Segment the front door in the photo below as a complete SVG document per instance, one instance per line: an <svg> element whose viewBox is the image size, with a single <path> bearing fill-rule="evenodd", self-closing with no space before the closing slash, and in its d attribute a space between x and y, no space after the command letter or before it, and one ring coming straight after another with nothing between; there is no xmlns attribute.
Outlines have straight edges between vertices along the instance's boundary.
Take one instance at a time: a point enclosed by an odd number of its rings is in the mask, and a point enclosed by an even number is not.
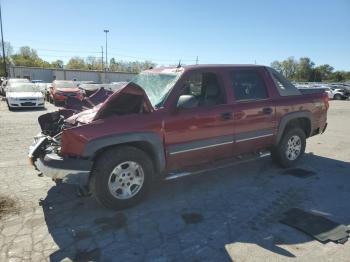
<svg viewBox="0 0 350 262"><path fill-rule="evenodd" d="M213 161L232 157L233 135L233 123L232 106L227 103L226 91L222 82L220 75L213 72L195 72L186 77L179 96L183 95L194 96L197 102L196 106L189 108L178 108L172 111L166 119L165 124L165 141L168 167L168 170L178 170L185 167L192 166Z"/></svg>

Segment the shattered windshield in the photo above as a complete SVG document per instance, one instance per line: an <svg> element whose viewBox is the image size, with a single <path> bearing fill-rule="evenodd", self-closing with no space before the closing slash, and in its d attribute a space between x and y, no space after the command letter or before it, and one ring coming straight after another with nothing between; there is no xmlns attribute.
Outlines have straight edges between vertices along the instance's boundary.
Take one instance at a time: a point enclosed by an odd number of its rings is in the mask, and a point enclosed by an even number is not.
<svg viewBox="0 0 350 262"><path fill-rule="evenodd" d="M153 107L158 107L161 102L162 102L164 98L171 89L182 74L182 70L172 69L165 69L159 72L146 71L139 74L131 81L135 83L144 89Z"/></svg>

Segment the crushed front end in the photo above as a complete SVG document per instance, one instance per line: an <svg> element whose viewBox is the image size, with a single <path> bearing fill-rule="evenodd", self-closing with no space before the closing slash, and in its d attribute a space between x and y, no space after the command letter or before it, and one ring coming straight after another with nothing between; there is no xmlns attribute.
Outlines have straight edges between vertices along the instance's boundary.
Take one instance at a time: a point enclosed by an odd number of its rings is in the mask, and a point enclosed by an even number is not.
<svg viewBox="0 0 350 262"><path fill-rule="evenodd" d="M43 131L36 136L35 136L32 145L30 146L28 155L30 163L39 171L46 176L50 177L56 182L61 181L73 184L77 184L83 186L87 185L90 171L92 166L92 162L86 159L82 159L61 155L61 138L62 132L66 129L74 126L66 121L67 118L74 114L66 110L61 110L56 112L46 114L39 117L39 123Z"/></svg>
<svg viewBox="0 0 350 262"><path fill-rule="evenodd" d="M132 83L130 83L117 91L104 102L97 105L90 109L80 111L69 109L62 109L55 112L45 114L39 117L38 120L42 131L34 139L34 141L29 150L29 161L44 175L50 177L54 180L86 186L88 182L93 163L93 156L84 154L84 148L90 141L106 135L105 131L109 129L104 126L104 122L109 122L108 127L115 126L115 121L119 116L141 114L147 113L153 110L152 106L145 93L140 87Z"/></svg>

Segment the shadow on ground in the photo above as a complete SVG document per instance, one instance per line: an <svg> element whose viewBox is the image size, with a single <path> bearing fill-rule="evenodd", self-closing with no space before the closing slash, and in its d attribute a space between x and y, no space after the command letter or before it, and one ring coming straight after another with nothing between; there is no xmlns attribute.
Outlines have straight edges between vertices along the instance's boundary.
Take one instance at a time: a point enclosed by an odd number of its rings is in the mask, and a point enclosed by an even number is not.
<svg viewBox="0 0 350 262"><path fill-rule="evenodd" d="M61 184L50 189L46 198L41 203L43 208L48 229L59 249L50 256L51 261L59 261L67 257L76 261L120 261L199 261L204 259L208 261L229 261L235 258L235 250L226 247L235 243L252 243L279 255L287 257L295 257L294 253L280 246L310 242L312 238L278 222L283 212L292 207L298 207L308 210L312 209L327 215L331 219L344 224L349 224L350 210L346 207L350 194L350 178L346 174L350 169L349 163L322 157L307 153L298 168L312 173L306 176L299 176L278 168L268 159L258 161L170 182L163 182L158 185L144 202L135 207L118 212L102 208L91 198L77 198L74 186Z"/></svg>
<svg viewBox="0 0 350 262"><path fill-rule="evenodd" d="M32 107L30 108L11 108L10 111L13 112L27 112L42 111L47 111L47 108L45 107Z"/></svg>

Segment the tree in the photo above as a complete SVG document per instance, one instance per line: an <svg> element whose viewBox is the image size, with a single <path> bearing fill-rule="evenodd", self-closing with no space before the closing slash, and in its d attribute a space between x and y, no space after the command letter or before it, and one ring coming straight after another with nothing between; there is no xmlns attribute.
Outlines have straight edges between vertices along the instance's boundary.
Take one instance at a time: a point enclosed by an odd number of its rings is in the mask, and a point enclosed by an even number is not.
<svg viewBox="0 0 350 262"><path fill-rule="evenodd" d="M283 69L282 71L282 64L278 61L277 60L273 61L270 65L270 66L280 73L282 73Z"/></svg>
<svg viewBox="0 0 350 262"><path fill-rule="evenodd" d="M147 61L147 60L143 62L137 61L132 61L132 62L120 60L118 61L117 62L115 58L111 58L110 60L109 67L110 71L128 72L137 73L138 73L143 70L151 68L156 66L156 64L150 61Z"/></svg>
<svg viewBox="0 0 350 262"><path fill-rule="evenodd" d="M11 56L13 52L13 49L10 43L8 42L4 42L5 56L5 60L6 64L12 64ZM1 76L5 75L5 69L3 65L2 48L2 43L0 42L1 54L0 57L0 74Z"/></svg>
<svg viewBox="0 0 350 262"><path fill-rule="evenodd" d="M325 64L323 65L318 66L314 69L317 70L319 73L322 81L323 80L329 80L331 78L334 68L328 64Z"/></svg>
<svg viewBox="0 0 350 262"><path fill-rule="evenodd" d="M298 81L314 81L314 79L312 79L312 71L315 64L311 60L311 59L307 57L303 57L299 59L299 62L297 68L297 72L296 76Z"/></svg>
<svg viewBox="0 0 350 262"><path fill-rule="evenodd" d="M86 69L86 65L84 59L79 57L72 57L67 64L65 68L70 69L78 69L82 70Z"/></svg>
<svg viewBox="0 0 350 262"><path fill-rule="evenodd" d="M22 46L24 47L20 47L19 52L11 56L13 64L15 65L33 67L50 67L50 64L39 57L35 49L33 49L27 46Z"/></svg>
<svg viewBox="0 0 350 262"><path fill-rule="evenodd" d="M11 56L13 52L13 48L11 44L9 43L11 42L4 42L5 56L6 57L7 57ZM1 54L1 58L2 56L2 42L0 42Z"/></svg>
<svg viewBox="0 0 350 262"><path fill-rule="evenodd" d="M103 69L102 66L101 58L97 58L93 56L88 56L86 59L86 65L87 69L92 70L101 70Z"/></svg>
<svg viewBox="0 0 350 262"><path fill-rule="evenodd" d="M284 75L287 78L291 79L295 78L295 76L297 68L297 63L293 57L290 57L280 62L276 60L271 63L271 67L273 68Z"/></svg>
<svg viewBox="0 0 350 262"><path fill-rule="evenodd" d="M334 72L332 76L332 80L336 81L338 82L343 81L345 80L343 72L337 71L335 72Z"/></svg>
<svg viewBox="0 0 350 262"><path fill-rule="evenodd" d="M52 62L51 61L51 66L54 68L58 68L63 69L64 64L62 60L56 60Z"/></svg>
<svg viewBox="0 0 350 262"><path fill-rule="evenodd" d="M298 65L294 58L295 57L290 57L283 61L282 60L281 66L282 72L286 78L293 79L295 78L296 70L297 72Z"/></svg>

